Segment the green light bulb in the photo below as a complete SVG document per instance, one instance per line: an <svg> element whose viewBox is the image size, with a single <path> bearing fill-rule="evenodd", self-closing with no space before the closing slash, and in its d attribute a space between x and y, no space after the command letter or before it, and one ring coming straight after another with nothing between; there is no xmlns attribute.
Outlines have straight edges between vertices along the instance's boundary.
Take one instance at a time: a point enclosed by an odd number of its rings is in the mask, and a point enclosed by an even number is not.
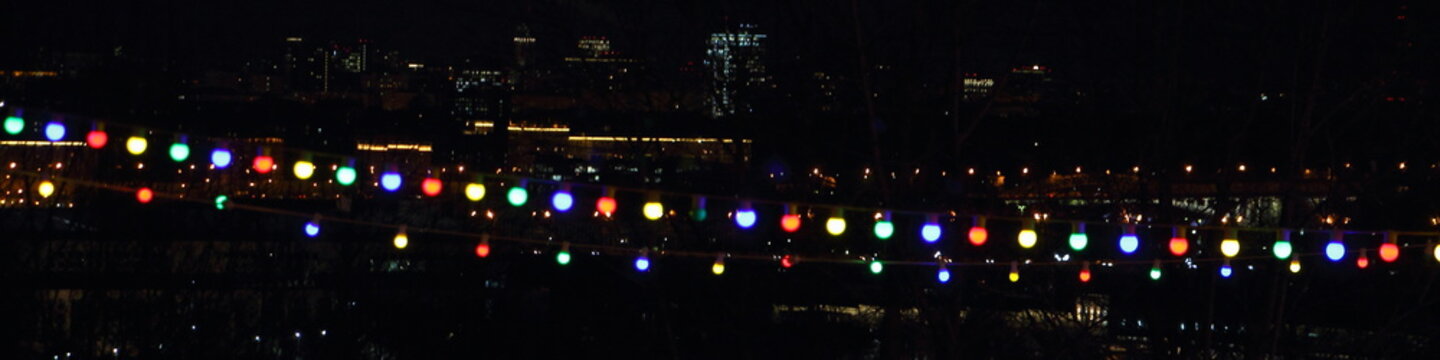
<svg viewBox="0 0 1440 360"><path fill-rule="evenodd" d="M177 162L181 162L186 160L190 154L190 149L188 145L184 143L179 142L173 143L169 149L169 155L171 159Z"/></svg>
<svg viewBox="0 0 1440 360"><path fill-rule="evenodd" d="M1288 258L1292 255L1293 249L1291 243L1288 241L1281 240L1276 242L1273 247L1273 252L1275 257L1282 260Z"/></svg>
<svg viewBox="0 0 1440 360"><path fill-rule="evenodd" d="M556 260L558 264L563 265L568 265L571 260L571 254L567 251L560 251L556 256Z"/></svg>
<svg viewBox="0 0 1440 360"><path fill-rule="evenodd" d="M214 203L215 201L215 207L219 210L224 210L227 206L229 200L227 195L220 195L215 198Z"/></svg>
<svg viewBox="0 0 1440 360"><path fill-rule="evenodd" d="M23 129L24 125L24 121L22 118L15 116L8 116L5 120L3 125L4 129L8 134L13 135L18 135Z"/></svg>
<svg viewBox="0 0 1440 360"><path fill-rule="evenodd" d="M353 184L357 177L356 171L353 167L343 166L336 169L336 181L343 186L349 186Z"/></svg>
<svg viewBox="0 0 1440 360"><path fill-rule="evenodd" d="M526 189L522 187L517 186L509 189L507 193L507 199L510 204L517 207L524 205L528 199L528 193ZM568 252L567 254L567 260L568 258Z"/></svg>
<svg viewBox="0 0 1440 360"><path fill-rule="evenodd" d="M884 267L882 262L878 260L872 260L869 265L869 269L872 274L879 274L883 271L883 267Z"/></svg>
<svg viewBox="0 0 1440 360"><path fill-rule="evenodd" d="M878 239L883 240L887 240L892 237L894 230L894 225L889 221L880 220L876 222L873 229L874 234Z"/></svg>

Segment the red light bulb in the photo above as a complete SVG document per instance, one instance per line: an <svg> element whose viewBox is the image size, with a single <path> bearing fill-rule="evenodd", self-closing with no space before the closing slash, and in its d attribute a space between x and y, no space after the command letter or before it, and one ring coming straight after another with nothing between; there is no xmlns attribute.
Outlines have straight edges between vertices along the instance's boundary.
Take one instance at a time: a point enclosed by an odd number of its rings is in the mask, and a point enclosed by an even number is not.
<svg viewBox="0 0 1440 360"><path fill-rule="evenodd" d="M253 162L252 167L255 171L261 174L266 174L272 171L274 164L274 159L269 156L262 155L255 158Z"/></svg>
<svg viewBox="0 0 1440 360"><path fill-rule="evenodd" d="M104 147L108 142L108 136L105 132L97 130L93 130L88 133L86 137L87 145L94 149L100 149Z"/></svg>
<svg viewBox="0 0 1440 360"><path fill-rule="evenodd" d="M1175 256L1183 256L1188 250L1188 240L1182 237L1173 237L1169 242L1169 251Z"/></svg>
<svg viewBox="0 0 1440 360"><path fill-rule="evenodd" d="M475 247L475 253L478 257L483 258L487 258L491 251L490 245L486 242L482 242Z"/></svg>
<svg viewBox="0 0 1440 360"><path fill-rule="evenodd" d="M797 214L788 214L781 217L781 226L784 231L789 232L796 232L800 228L801 222L800 216Z"/></svg>
<svg viewBox="0 0 1440 360"><path fill-rule="evenodd" d="M1356 264L1358 268L1363 269L1368 268L1370 262L1366 254L1363 250L1361 254L1357 259Z"/></svg>
<svg viewBox="0 0 1440 360"><path fill-rule="evenodd" d="M984 227L977 226L970 228L968 235L969 240L973 245L977 246L981 246L987 241L988 237L988 231Z"/></svg>
<svg viewBox="0 0 1440 360"><path fill-rule="evenodd" d="M442 183L439 179L433 178L425 178L422 182L421 187L422 191L425 195L433 197L439 195L441 191L442 187Z"/></svg>
<svg viewBox="0 0 1440 360"><path fill-rule="evenodd" d="M140 188L136 193L136 200L143 204L148 204L152 200L154 195L152 190L148 188Z"/></svg>
<svg viewBox="0 0 1440 360"><path fill-rule="evenodd" d="M1079 272L1079 280L1083 283L1087 283L1091 280L1092 276L1091 272L1087 267Z"/></svg>
<svg viewBox="0 0 1440 360"><path fill-rule="evenodd" d="M607 217L611 216L616 210L617 206L616 200L612 197L608 196L603 196L598 199L596 203L596 209L601 213Z"/></svg>
<svg viewBox="0 0 1440 360"><path fill-rule="evenodd" d="M1393 243L1386 243L1382 244L1379 250L1379 254L1382 260L1388 263L1393 262L1397 260L1400 253L1400 250L1397 244Z"/></svg>
<svg viewBox="0 0 1440 360"><path fill-rule="evenodd" d="M783 268L789 268L793 267L795 263L794 258L790 255L785 255L780 258L780 263Z"/></svg>

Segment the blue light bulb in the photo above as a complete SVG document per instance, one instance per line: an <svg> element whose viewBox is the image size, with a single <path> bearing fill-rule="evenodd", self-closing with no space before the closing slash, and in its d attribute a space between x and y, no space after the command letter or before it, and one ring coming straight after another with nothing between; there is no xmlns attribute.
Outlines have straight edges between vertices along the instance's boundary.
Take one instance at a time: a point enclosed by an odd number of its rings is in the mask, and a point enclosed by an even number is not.
<svg viewBox="0 0 1440 360"><path fill-rule="evenodd" d="M397 191L401 185L402 181L401 177L398 173L392 172L385 172L381 177L381 184L384 189L391 192Z"/></svg>

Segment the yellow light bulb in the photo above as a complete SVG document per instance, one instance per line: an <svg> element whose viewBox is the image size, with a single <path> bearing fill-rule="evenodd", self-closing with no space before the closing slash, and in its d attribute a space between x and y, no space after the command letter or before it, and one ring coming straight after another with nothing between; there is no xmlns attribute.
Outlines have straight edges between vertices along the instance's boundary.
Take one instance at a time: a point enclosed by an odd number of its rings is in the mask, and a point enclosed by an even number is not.
<svg viewBox="0 0 1440 360"><path fill-rule="evenodd" d="M1221 248L1222 254L1226 257L1234 257L1239 254L1240 248L1240 243L1235 239L1224 239L1221 244Z"/></svg>
<svg viewBox="0 0 1440 360"><path fill-rule="evenodd" d="M1013 271L1009 273L1008 278L1010 282L1018 282L1019 278L1020 277L1018 272Z"/></svg>
<svg viewBox="0 0 1440 360"><path fill-rule="evenodd" d="M408 236L403 232L399 232L394 238L393 243L396 249L405 249L408 245Z"/></svg>
<svg viewBox="0 0 1440 360"><path fill-rule="evenodd" d="M827 220L826 224L826 228L828 233L834 236L838 236L843 234L846 228L846 222L843 218L837 217L832 217Z"/></svg>
<svg viewBox="0 0 1440 360"><path fill-rule="evenodd" d="M55 187L53 183L49 180L45 180L40 182L37 188L37 191L42 198L47 198L51 196L55 191Z"/></svg>
<svg viewBox="0 0 1440 360"><path fill-rule="evenodd" d="M1038 237L1035 231L1031 229L1025 229L1020 232L1018 238L1018 242L1021 247L1028 249L1034 247L1038 241Z"/></svg>
<svg viewBox="0 0 1440 360"><path fill-rule="evenodd" d="M712 273L715 275L722 275L725 271L725 265L723 261L717 261L712 265Z"/></svg>
<svg viewBox="0 0 1440 360"><path fill-rule="evenodd" d="M1299 260L1297 259L1292 259L1292 260L1289 265L1289 271L1293 273L1297 273L1300 272L1301 268L1301 264Z"/></svg>
<svg viewBox="0 0 1440 360"><path fill-rule="evenodd" d="M297 178L302 180L306 180L312 177L316 168L314 164L309 161L302 160L295 163L292 170Z"/></svg>
<svg viewBox="0 0 1440 360"><path fill-rule="evenodd" d="M1436 245L1436 246L1433 251L1433 254L1437 261L1438 262L1440 262L1440 245Z"/></svg>
<svg viewBox="0 0 1440 360"><path fill-rule="evenodd" d="M483 184L475 183L471 183L466 186L465 191L465 195L471 202L479 201L484 198L486 192L485 188Z"/></svg>
<svg viewBox="0 0 1440 360"><path fill-rule="evenodd" d="M664 214L664 210L661 203L652 201L653 202L648 202L643 205L643 213L646 218L650 220L657 220L661 218ZM721 268L723 273L723 265Z"/></svg>
<svg viewBox="0 0 1440 360"><path fill-rule="evenodd" d="M133 155L139 155L143 153L148 146L148 142L145 138L138 136L133 136L128 138L126 142L126 148L129 153Z"/></svg>

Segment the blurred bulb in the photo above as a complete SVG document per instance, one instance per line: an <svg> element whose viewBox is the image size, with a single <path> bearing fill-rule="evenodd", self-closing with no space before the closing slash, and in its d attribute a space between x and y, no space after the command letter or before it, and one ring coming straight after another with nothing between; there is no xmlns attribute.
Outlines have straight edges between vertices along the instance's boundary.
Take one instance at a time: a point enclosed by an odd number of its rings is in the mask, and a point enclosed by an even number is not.
<svg viewBox="0 0 1440 360"><path fill-rule="evenodd" d="M126 142L126 148L129 153L133 155L142 155L148 146L148 142L145 138L137 136L133 136L128 138Z"/></svg>
<svg viewBox="0 0 1440 360"><path fill-rule="evenodd" d="M652 201L651 202L647 202L643 205L642 210L643 214L646 219L652 220L658 220L664 215L664 211L663 206L660 202Z"/></svg>
<svg viewBox="0 0 1440 360"><path fill-rule="evenodd" d="M42 180L38 185L37 190L38 194L43 198L48 198L55 192L56 188L52 182L48 180Z"/></svg>
<svg viewBox="0 0 1440 360"><path fill-rule="evenodd" d="M843 234L846 228L846 222L844 218L840 217L832 217L827 220L826 224L826 228L827 232L833 236L839 236Z"/></svg>
<svg viewBox="0 0 1440 360"><path fill-rule="evenodd" d="M473 202L477 202L483 199L485 195L486 190L484 185L480 183L471 183L466 186L465 190L465 194L468 200Z"/></svg>
<svg viewBox="0 0 1440 360"><path fill-rule="evenodd" d="M736 211L735 216L735 223L741 228L748 229L754 226L757 220L755 211L753 209L745 208Z"/></svg>

